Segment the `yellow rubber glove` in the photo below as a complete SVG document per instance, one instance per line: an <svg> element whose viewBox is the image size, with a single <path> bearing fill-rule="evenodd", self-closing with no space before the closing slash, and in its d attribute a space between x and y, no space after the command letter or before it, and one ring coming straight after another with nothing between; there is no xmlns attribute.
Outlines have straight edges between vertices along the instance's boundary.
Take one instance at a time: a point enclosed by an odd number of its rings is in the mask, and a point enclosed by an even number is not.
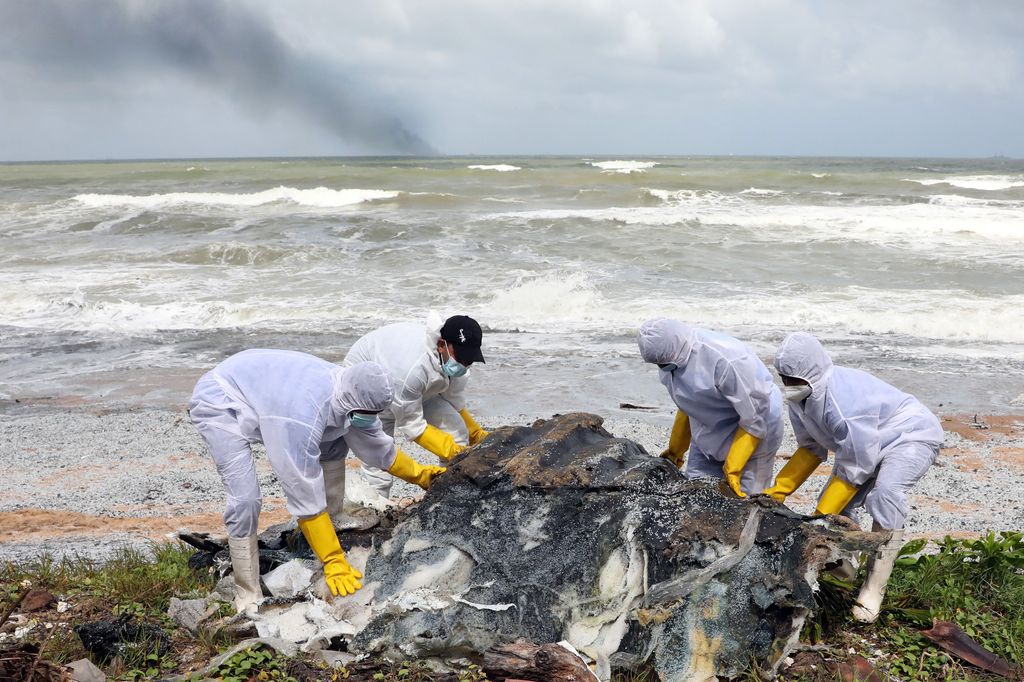
<svg viewBox="0 0 1024 682"><path fill-rule="evenodd" d="M462 408L459 412L468 430L470 447L475 445L488 436L489 432L485 430L475 421L466 408Z"/></svg>
<svg viewBox="0 0 1024 682"><path fill-rule="evenodd" d="M776 477L774 485L764 490L763 494L771 497L776 501L782 503L791 494L800 487L820 464L822 460L808 450L802 447L797 449Z"/></svg>
<svg viewBox="0 0 1024 682"><path fill-rule="evenodd" d="M817 505L814 513L821 514L840 514L846 507L856 494L858 489L857 487L840 479L833 475L830 479Z"/></svg>
<svg viewBox="0 0 1024 682"><path fill-rule="evenodd" d="M430 465L421 465L401 450L396 448L396 457L388 472L397 477L410 483L417 485L426 490L430 487L434 478L445 472L447 468Z"/></svg>
<svg viewBox="0 0 1024 682"><path fill-rule="evenodd" d="M688 415L681 411L677 412L670 435L668 449L662 452L660 456L669 460L678 468L682 467L685 461L685 454L689 447L691 438L691 434Z"/></svg>
<svg viewBox="0 0 1024 682"><path fill-rule="evenodd" d="M454 438L449 434L429 424L422 434L413 441L444 460L449 460L464 449L464 447L455 443Z"/></svg>
<svg viewBox="0 0 1024 682"><path fill-rule="evenodd" d="M741 480L743 469L762 440L753 436L740 427L736 431L723 467L723 472L728 485L739 498L747 497L741 488Z"/></svg>
<svg viewBox="0 0 1024 682"><path fill-rule="evenodd" d="M326 583L333 594L343 596L352 594L363 586L359 582L363 575L347 562L328 513L325 511L310 519L299 519L298 525L311 548L323 564Z"/></svg>

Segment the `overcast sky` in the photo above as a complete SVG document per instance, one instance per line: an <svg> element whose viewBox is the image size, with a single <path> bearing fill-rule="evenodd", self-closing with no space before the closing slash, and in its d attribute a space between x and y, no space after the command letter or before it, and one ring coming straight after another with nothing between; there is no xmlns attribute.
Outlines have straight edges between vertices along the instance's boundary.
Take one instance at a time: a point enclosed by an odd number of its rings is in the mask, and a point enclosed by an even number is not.
<svg viewBox="0 0 1024 682"><path fill-rule="evenodd" d="M0 0L0 156L2 160L372 154L376 153L653 155L664 154L954 156L1024 155L1024 1L1006 1L623 0Z"/></svg>

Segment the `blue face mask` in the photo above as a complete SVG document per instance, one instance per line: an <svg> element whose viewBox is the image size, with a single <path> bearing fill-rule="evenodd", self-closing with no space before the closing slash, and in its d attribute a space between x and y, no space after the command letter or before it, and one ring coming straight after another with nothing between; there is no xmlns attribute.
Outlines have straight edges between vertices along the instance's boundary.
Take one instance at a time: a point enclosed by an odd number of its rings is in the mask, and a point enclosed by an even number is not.
<svg viewBox="0 0 1024 682"><path fill-rule="evenodd" d="M467 373L468 367L458 362L452 357L451 357L443 363L441 367L442 373L451 378L455 378L463 376Z"/></svg>
<svg viewBox="0 0 1024 682"><path fill-rule="evenodd" d="M662 363L664 364L659 364L659 368L664 371L670 372L674 372L679 366L675 363Z"/></svg>
<svg viewBox="0 0 1024 682"><path fill-rule="evenodd" d="M365 429L372 427L379 421L378 415L354 412L350 414L350 421L352 426L356 428Z"/></svg>

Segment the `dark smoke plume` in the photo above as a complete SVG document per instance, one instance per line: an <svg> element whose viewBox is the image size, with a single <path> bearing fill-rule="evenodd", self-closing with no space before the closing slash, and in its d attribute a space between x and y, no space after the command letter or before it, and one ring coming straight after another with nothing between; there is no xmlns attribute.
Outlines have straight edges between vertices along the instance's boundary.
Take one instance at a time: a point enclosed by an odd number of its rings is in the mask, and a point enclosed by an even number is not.
<svg viewBox="0 0 1024 682"><path fill-rule="evenodd" d="M224 92L256 109L286 107L305 115L309 120L335 133L340 137L383 152L406 154L436 153L395 115L385 112L369 92L336 73L329 65L288 45L262 18L231 0L0 0L0 61L21 62L32 71L70 80L101 80L134 70L159 77L161 69L175 69Z"/></svg>

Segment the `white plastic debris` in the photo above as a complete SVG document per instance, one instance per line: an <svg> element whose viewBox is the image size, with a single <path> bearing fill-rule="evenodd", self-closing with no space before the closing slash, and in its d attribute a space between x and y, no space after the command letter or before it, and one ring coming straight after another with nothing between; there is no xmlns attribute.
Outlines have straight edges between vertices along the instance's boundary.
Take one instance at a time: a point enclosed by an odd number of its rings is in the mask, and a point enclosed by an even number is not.
<svg viewBox="0 0 1024 682"><path fill-rule="evenodd" d="M313 571L304 564L303 560L293 559L274 569L262 577L263 583L274 597L293 598L304 594L310 586L313 576Z"/></svg>

